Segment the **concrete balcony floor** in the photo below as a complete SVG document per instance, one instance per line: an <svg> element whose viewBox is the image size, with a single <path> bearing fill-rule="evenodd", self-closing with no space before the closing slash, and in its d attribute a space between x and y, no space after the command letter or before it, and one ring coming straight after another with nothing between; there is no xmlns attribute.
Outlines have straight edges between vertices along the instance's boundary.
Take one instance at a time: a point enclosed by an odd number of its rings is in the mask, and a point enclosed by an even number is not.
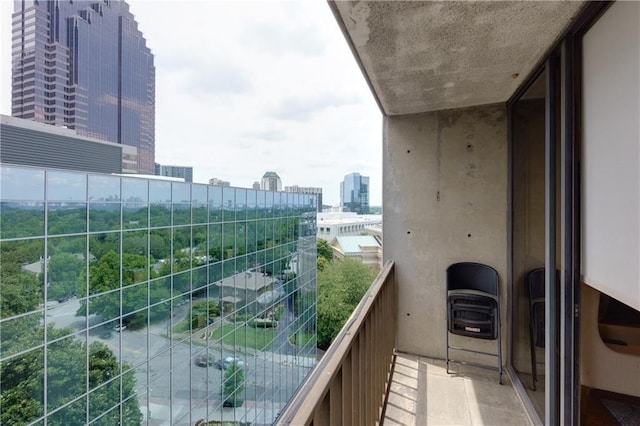
<svg viewBox="0 0 640 426"><path fill-rule="evenodd" d="M444 361L407 354L399 353L397 357L383 424L384 426L409 425L533 425L524 407L511 383L507 374L503 373L503 385L498 384L497 372L470 366L451 364L452 374L447 374Z"/></svg>

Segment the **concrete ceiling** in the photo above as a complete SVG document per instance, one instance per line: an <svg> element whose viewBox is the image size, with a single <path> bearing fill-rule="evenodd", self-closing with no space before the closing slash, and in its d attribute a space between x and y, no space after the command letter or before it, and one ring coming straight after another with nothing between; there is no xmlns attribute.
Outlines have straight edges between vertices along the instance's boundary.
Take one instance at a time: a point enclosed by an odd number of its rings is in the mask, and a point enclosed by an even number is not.
<svg viewBox="0 0 640 426"><path fill-rule="evenodd" d="M522 2L518 1L474 2L466 1L418 2L392 1L385 2L339 1L330 3L336 17L346 35L384 113L388 115L407 114L507 101L514 92L574 18L585 3L578 1Z"/></svg>

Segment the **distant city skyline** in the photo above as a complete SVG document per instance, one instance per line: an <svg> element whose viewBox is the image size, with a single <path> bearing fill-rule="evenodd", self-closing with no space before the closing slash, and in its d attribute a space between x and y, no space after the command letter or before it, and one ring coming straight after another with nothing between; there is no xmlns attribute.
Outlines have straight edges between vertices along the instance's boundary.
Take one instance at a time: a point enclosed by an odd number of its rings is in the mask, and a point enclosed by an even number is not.
<svg viewBox="0 0 640 426"><path fill-rule="evenodd" d="M371 205L381 205L381 115L365 81L327 5L323 2L198 2L197 13L182 13L191 8L186 2L127 1L140 30L155 57L156 77L156 163L190 165L194 170L194 182L205 183L213 176L232 182L234 186L250 188L265 170L276 170L284 184L323 188L324 204L339 204L339 184L344 175L355 169L371 177ZM0 113L11 116L11 17L14 2L0 1ZM167 31L167 22L171 22L171 31Z"/></svg>

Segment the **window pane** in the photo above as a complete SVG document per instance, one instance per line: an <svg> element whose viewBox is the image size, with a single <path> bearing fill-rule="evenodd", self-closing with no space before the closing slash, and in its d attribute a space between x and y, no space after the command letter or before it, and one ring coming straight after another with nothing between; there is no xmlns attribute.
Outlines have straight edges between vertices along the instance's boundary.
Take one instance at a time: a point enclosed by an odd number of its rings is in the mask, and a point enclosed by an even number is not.
<svg viewBox="0 0 640 426"><path fill-rule="evenodd" d="M2 262L2 268L0 268L0 280L2 287L0 294L0 317L5 318L11 316L33 311L37 309L41 309L44 302L44 292L42 287L44 280L43 273L44 269L44 239L17 241L0 243L0 258Z"/></svg>
<svg viewBox="0 0 640 426"><path fill-rule="evenodd" d="M95 175L88 175L88 190L88 200L91 202L116 202L120 201L120 178L115 176Z"/></svg>
<svg viewBox="0 0 640 426"><path fill-rule="evenodd" d="M122 200L126 202L137 202L146 203L148 200L148 181L144 179L132 178L122 178Z"/></svg>
<svg viewBox="0 0 640 426"><path fill-rule="evenodd" d="M50 201L86 201L87 197L87 175L69 172L47 171L47 199Z"/></svg>
<svg viewBox="0 0 640 426"><path fill-rule="evenodd" d="M87 204L82 203L48 203L48 231L49 235L63 234L80 233L87 231Z"/></svg>
<svg viewBox="0 0 640 426"><path fill-rule="evenodd" d="M18 201L23 200L40 201L44 201L44 171L5 165L0 165L0 199L3 201Z"/></svg>
<svg viewBox="0 0 640 426"><path fill-rule="evenodd" d="M159 181L153 180L149 182L149 194L150 202L155 203L171 203L171 182Z"/></svg>

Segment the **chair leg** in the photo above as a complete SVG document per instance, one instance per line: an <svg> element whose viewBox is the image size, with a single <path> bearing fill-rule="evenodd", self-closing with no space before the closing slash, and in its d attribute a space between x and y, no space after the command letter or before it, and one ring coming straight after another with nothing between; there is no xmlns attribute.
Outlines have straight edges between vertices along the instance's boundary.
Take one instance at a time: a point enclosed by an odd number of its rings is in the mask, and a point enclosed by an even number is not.
<svg viewBox="0 0 640 426"><path fill-rule="evenodd" d="M446 338L446 370L447 374L450 374L449 369L449 332L448 327L447 325Z"/></svg>
<svg viewBox="0 0 640 426"><path fill-rule="evenodd" d="M537 363L535 347L534 336L533 323L531 318L529 324L530 342L531 362L532 380L532 384L533 392L537 390L536 382L537 384Z"/></svg>
<svg viewBox="0 0 640 426"><path fill-rule="evenodd" d="M449 372L449 335L450 311L448 305L448 296L446 299L447 312L446 317L446 370L447 374L451 374Z"/></svg>
<svg viewBox="0 0 640 426"><path fill-rule="evenodd" d="M498 361L499 365L498 366L499 384L502 385L503 383L502 377L503 371L502 356L501 333L501 321L500 316L499 305L496 310L497 322L497 333L498 337L497 341L498 347Z"/></svg>

